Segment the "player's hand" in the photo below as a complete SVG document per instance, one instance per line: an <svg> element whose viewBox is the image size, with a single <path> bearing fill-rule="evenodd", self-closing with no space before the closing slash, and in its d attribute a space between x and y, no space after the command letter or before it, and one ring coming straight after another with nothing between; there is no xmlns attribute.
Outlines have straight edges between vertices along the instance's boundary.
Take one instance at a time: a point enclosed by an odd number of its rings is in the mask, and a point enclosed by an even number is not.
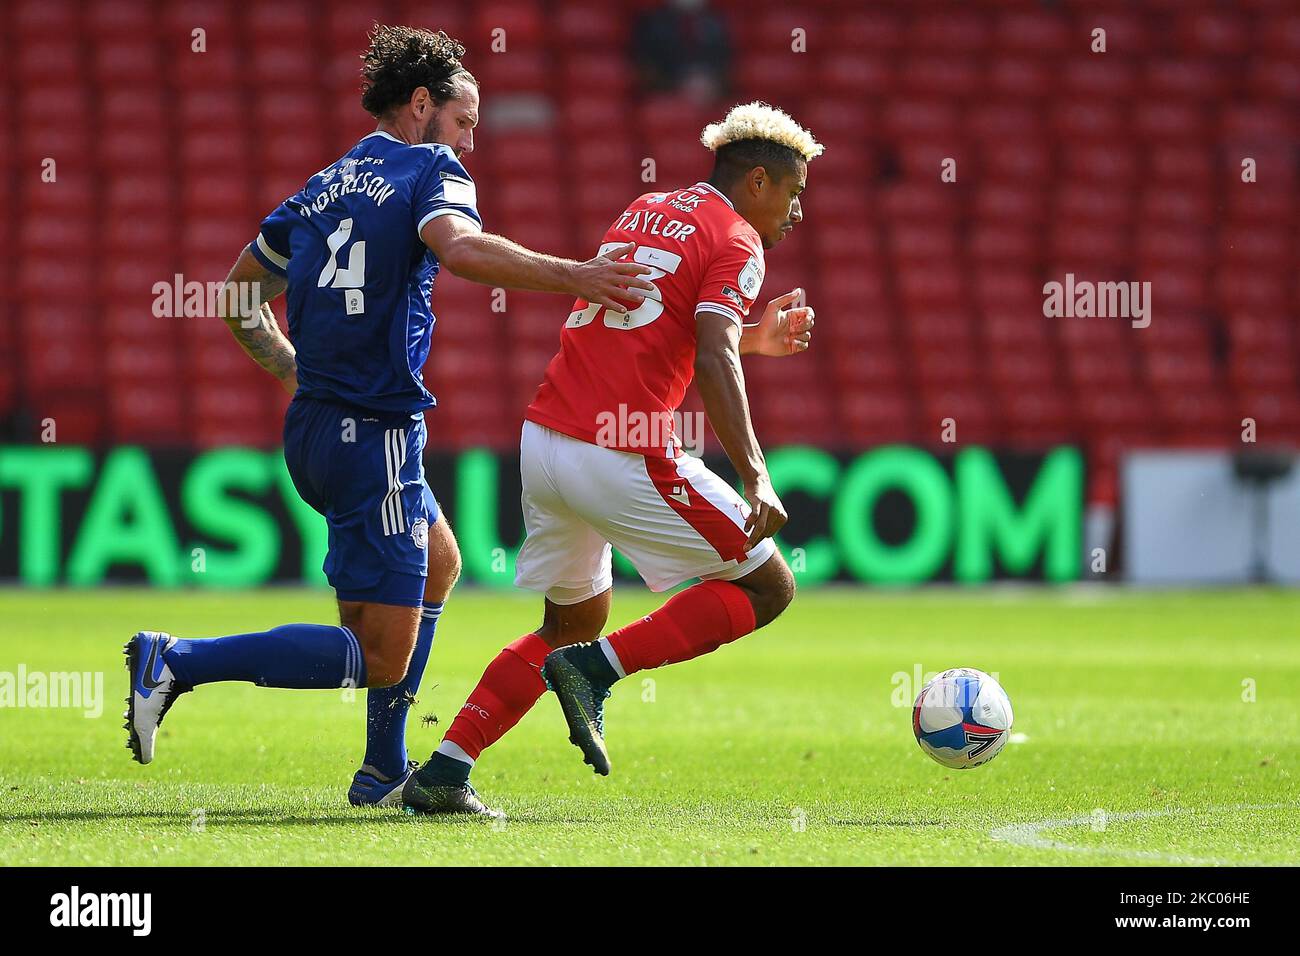
<svg viewBox="0 0 1300 956"><path fill-rule="evenodd" d="M765 538L775 536L788 521L788 516L780 500L775 493L767 475L761 475L751 483L747 482L745 488L745 497L751 508L751 512L746 521L743 529L750 533L744 548L749 551Z"/></svg>
<svg viewBox="0 0 1300 956"><path fill-rule="evenodd" d="M591 304L599 304L619 313L627 312L629 299L635 306L643 299L645 291L653 291L655 287L651 282L638 277L653 272L652 267L631 261L621 262L617 260L631 254L636 248L635 243L627 243L612 248L604 254L577 265L574 269L574 293Z"/></svg>
<svg viewBox="0 0 1300 956"><path fill-rule="evenodd" d="M797 288L772 300L768 303L760 320L756 325L745 328L742 339L742 353L776 357L786 356L805 351L810 347L812 330L815 323L815 312L811 307L794 305L803 295L802 288Z"/></svg>

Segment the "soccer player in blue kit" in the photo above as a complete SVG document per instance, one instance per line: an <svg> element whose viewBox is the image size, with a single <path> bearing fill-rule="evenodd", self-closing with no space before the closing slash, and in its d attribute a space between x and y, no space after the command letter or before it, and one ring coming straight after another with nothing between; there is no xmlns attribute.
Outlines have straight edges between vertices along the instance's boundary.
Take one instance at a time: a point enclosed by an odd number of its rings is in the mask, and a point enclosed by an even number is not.
<svg viewBox="0 0 1300 956"><path fill-rule="evenodd" d="M461 66L464 47L444 34L402 27L376 26L363 59L362 107L378 119L378 127L271 213L228 274L227 291L253 282L262 304L248 315L232 305L221 314L243 348L293 395L283 427L285 460L299 495L328 520L328 551L324 569L338 599L340 624L286 624L258 633L185 640L160 631L140 631L125 646L131 685L127 701L128 744L140 764L152 761L157 729L176 698L202 684L237 680L279 688L367 687L367 748L348 795L352 804L400 805L401 788L410 773L404 736L407 713L427 662L439 614L461 568L456 541L423 476L424 411L436 403L421 379L435 321L428 306L432 283L442 266L464 278L490 285L561 293L622 311L653 285L638 277L650 269L620 259L631 245L583 263L542 255L482 231L474 183L460 161L472 149L479 102L477 80ZM443 811L484 813L473 789L467 786L443 794ZM287 290L288 340L279 330L267 301Z"/></svg>

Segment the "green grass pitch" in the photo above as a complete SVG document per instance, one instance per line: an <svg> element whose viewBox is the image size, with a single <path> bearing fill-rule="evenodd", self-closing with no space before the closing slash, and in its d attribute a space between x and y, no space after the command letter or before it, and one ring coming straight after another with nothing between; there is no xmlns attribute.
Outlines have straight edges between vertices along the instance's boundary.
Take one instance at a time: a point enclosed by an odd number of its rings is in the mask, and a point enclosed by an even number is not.
<svg viewBox="0 0 1300 956"><path fill-rule="evenodd" d="M633 677L617 687L606 720L614 775L597 779L566 740L559 709L550 695L480 762L474 780L486 799L510 813L504 827L473 820L432 820L347 806L344 793L361 752L365 696L348 701L342 691L272 691L241 684L207 686L181 699L167 718L152 766L131 763L119 717L127 683L120 645L139 627L198 637L333 617L329 592L186 593L0 591L0 671L103 671L104 712L97 720L70 709L0 709L0 860L12 865L270 864L394 865L561 864L1294 864L1300 861L1300 594L1273 590L1177 593L1008 589L882 593L848 589L804 593L778 623L704 659ZM922 754L909 730L914 670L935 671L969 665L999 674L1015 706L1017 738L992 763L968 772L947 771ZM463 589L449 603L410 728L413 757L427 756L492 655L538 620L536 598ZM611 626L650 610L657 599L626 586L616 594Z"/></svg>

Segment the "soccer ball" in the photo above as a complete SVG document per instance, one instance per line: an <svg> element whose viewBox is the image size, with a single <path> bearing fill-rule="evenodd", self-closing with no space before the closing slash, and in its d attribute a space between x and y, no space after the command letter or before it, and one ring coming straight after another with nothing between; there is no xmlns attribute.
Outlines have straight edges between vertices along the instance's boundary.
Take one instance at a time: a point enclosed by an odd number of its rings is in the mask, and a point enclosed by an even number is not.
<svg viewBox="0 0 1300 956"><path fill-rule="evenodd" d="M1012 706L1006 693L996 680L984 672L969 668L954 668L941 673L922 688L914 704L913 729L921 749L943 766L955 769L973 768L989 761L999 753L1009 736L1013 720Z"/></svg>

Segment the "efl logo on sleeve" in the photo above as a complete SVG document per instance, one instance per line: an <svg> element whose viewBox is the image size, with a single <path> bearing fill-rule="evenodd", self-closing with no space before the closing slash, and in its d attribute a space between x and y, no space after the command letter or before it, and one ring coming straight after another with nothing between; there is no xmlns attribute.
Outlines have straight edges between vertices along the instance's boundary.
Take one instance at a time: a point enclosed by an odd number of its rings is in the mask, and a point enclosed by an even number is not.
<svg viewBox="0 0 1300 956"><path fill-rule="evenodd" d="M442 182L444 199L447 204L473 207L476 206L476 188L473 182L446 172L440 173Z"/></svg>
<svg viewBox="0 0 1300 956"><path fill-rule="evenodd" d="M762 269L756 258L751 256L745 266L741 271L738 277L738 284L743 295L748 298L752 298L756 295L762 280Z"/></svg>

